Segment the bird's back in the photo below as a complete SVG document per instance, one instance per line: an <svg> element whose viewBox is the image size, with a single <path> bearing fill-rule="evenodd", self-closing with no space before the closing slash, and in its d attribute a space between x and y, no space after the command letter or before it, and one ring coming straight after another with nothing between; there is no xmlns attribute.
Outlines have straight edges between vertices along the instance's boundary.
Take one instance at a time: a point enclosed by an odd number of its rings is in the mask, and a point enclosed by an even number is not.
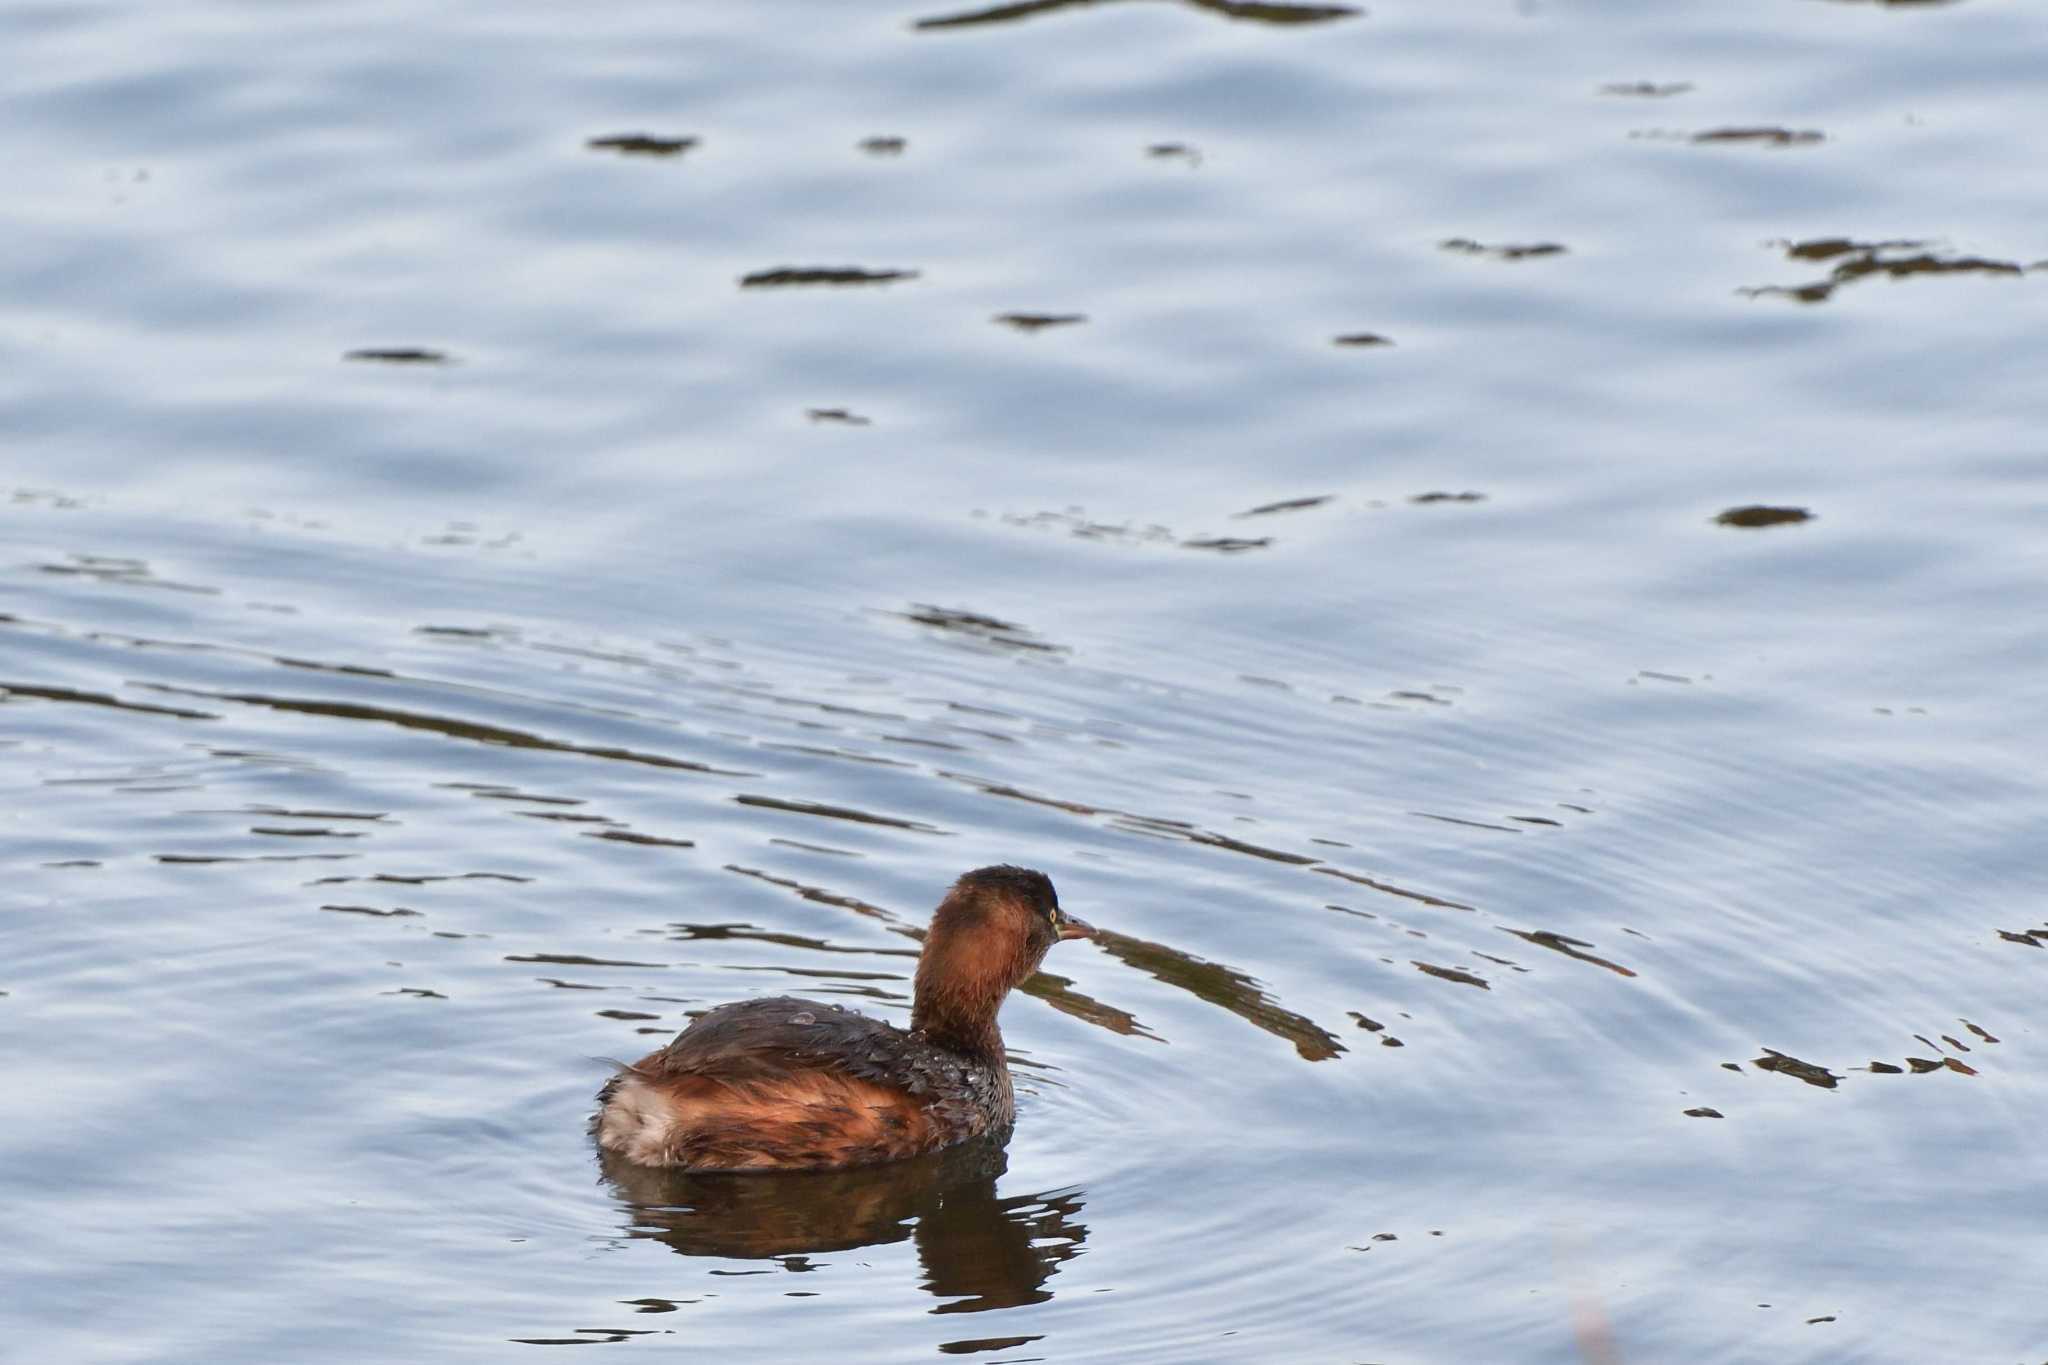
<svg viewBox="0 0 2048 1365"><path fill-rule="evenodd" d="M705 1170L812 1169L863 1165L917 1155L1008 1126L1015 1114L1009 1077L1002 1058L969 1058L886 1023L837 1006L788 996L732 1003L707 1012L664 1047L622 1070L602 1091L595 1126L600 1145L641 1164Z"/></svg>

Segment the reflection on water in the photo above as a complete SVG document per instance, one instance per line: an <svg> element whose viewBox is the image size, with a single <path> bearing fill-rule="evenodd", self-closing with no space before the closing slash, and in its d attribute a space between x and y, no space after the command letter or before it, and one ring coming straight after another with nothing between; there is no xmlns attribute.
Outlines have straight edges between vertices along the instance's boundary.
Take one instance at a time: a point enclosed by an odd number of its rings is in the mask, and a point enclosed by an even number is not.
<svg viewBox="0 0 2048 1365"><path fill-rule="evenodd" d="M1634 970L1588 951L1594 944L1548 931L1531 931L1508 929L1506 931L1530 943L1606 969L1624 977L1633 977L1637 975Z"/></svg>
<svg viewBox="0 0 2048 1365"><path fill-rule="evenodd" d="M1161 944L1098 928L1096 937L1102 948L1119 960L1163 982L1178 987L1211 1004L1217 1005L1257 1028L1288 1041L1304 1061L1320 1061L1332 1058L1347 1050L1335 1036L1308 1019L1278 1005L1260 985L1245 973L1221 964L1209 962Z"/></svg>
<svg viewBox="0 0 2048 1365"><path fill-rule="evenodd" d="M1933 243L1912 239L1860 242L1842 236L1779 243L1789 260L1805 262L1834 262L1826 279L1798 285L1771 285L1747 287L1737 292L1748 297L1780 295L1802 303L1822 303L1844 286L1876 275L1902 280L1910 277L1968 274L2014 277L2024 275L2029 268L2019 263L1976 256L1944 255L1930 249Z"/></svg>
<svg viewBox="0 0 2048 1365"><path fill-rule="evenodd" d="M1867 1065L1843 1067L1843 1071L1860 1071L1875 1075L1925 1075L1940 1071L1971 1077L1979 1076L1980 1069L1955 1054L1972 1054L1976 1049L1952 1033L1940 1033L1938 1039L1922 1033L1911 1034L1912 1039L1938 1056L1906 1055L1902 1064L1873 1059ZM1770 1048L1763 1048L1763 1055L1751 1060L1751 1065L1762 1071L1788 1076L1817 1088L1834 1090L1846 1078L1825 1067ZM2001 1040L1974 1022L1964 1019L1957 1020L1980 1046L1997 1045ZM1723 1063L1726 1069L1740 1071L1736 1063Z"/></svg>
<svg viewBox="0 0 2048 1365"><path fill-rule="evenodd" d="M872 426L872 419L843 407L822 408L814 407L806 409L807 419L814 423L833 423L850 426Z"/></svg>
<svg viewBox="0 0 2048 1365"><path fill-rule="evenodd" d="M893 269L872 270L858 267L777 267L749 273L740 279L742 288L777 288L815 285L842 286L881 285L918 278L920 272L915 270Z"/></svg>
<svg viewBox="0 0 2048 1365"><path fill-rule="evenodd" d="M1801 523L1813 519L1813 513L1803 508L1753 504L1726 509L1714 517L1715 524L1740 528L1754 529L1780 525Z"/></svg>
<svg viewBox="0 0 2048 1365"><path fill-rule="evenodd" d="M1324 505L1335 500L1335 495L1315 495L1285 499L1261 504L1234 515L1241 518L1304 510Z"/></svg>
<svg viewBox="0 0 2048 1365"><path fill-rule="evenodd" d="M181 582L164 578L157 574L145 560L126 556L113 556L73 552L61 563L47 562L36 565L36 570L43 574L81 577L109 585L152 588L217 596L219 589L209 586ZM10 617L3 618L8 624L23 624Z"/></svg>
<svg viewBox="0 0 2048 1365"><path fill-rule="evenodd" d="M1066 652L1064 647L1041 639L1027 627L986 614L915 603L908 611L896 614L905 619L981 643L1013 649L1024 649L1052 653Z"/></svg>
<svg viewBox="0 0 2048 1365"><path fill-rule="evenodd" d="M1819 145L1827 140L1825 134L1816 130L1797 130L1772 126L1751 126L1747 127L1723 127L1688 133L1668 130L1636 130L1629 135L1636 139L1681 141L1702 145L1755 145L1770 148L1805 147Z"/></svg>
<svg viewBox="0 0 2048 1365"><path fill-rule="evenodd" d="M1181 548L1212 551L1225 554L1233 554L1251 550L1268 548L1273 542L1270 538L1263 537L1253 538L1218 536L1196 536L1179 541Z"/></svg>
<svg viewBox="0 0 2048 1365"><path fill-rule="evenodd" d="M1517 261L1565 254L1568 249L1562 244L1551 242L1486 244L1469 238L1455 237L1440 241L1440 249L1466 255L1484 256L1507 261Z"/></svg>
<svg viewBox="0 0 2048 1365"><path fill-rule="evenodd" d="M446 352L429 348L408 346L404 347L377 347L353 349L345 353L343 358L348 361L402 365L439 365L452 363L452 357Z"/></svg>
<svg viewBox="0 0 2048 1365"><path fill-rule="evenodd" d="M362 704L311 698L293 698L250 693L214 693L153 683L150 690L171 694L195 696L300 714L379 723L481 743L577 754L609 760L698 773L746 776L737 770L722 770L704 763L614 746L593 746L553 740L529 732L458 718ZM336 669L364 676L390 676L373 670Z"/></svg>
<svg viewBox="0 0 2048 1365"><path fill-rule="evenodd" d="M607 135L590 138L586 144L591 150L612 151L624 155L662 157L675 157L698 146L700 139L690 136L665 137L641 133Z"/></svg>
<svg viewBox="0 0 2048 1365"><path fill-rule="evenodd" d="M0 684L0 702L15 697L96 706L194 720L216 720L220 717L215 713L122 700L109 694L82 691L75 689L14 682Z"/></svg>
<svg viewBox="0 0 2048 1365"><path fill-rule="evenodd" d="M1363 11L1349 6L1284 3L1263 3L1258 0L1177 0L1189 8L1231 19L1281 26L1311 25L1360 15ZM915 21L914 28L925 31L975 27L1005 23L1056 12L1101 7L1129 2L1125 0L1021 0L1008 4Z"/></svg>
<svg viewBox="0 0 2048 1365"><path fill-rule="evenodd" d="M1650 98L1669 98L1691 91L1694 87L1690 82L1668 82L1637 81L1611 83L1601 86L1599 94L1615 96Z"/></svg>
<svg viewBox="0 0 2048 1365"><path fill-rule="evenodd" d="M982 1140L907 1161L845 1171L710 1175L640 1167L600 1151L603 1174L628 1217L627 1237L659 1241L683 1256L783 1261L785 1270L809 1270L803 1257L914 1238L926 1293L942 1300L933 1313L976 1312L1042 1302L1053 1297L1048 1283L1063 1263L1076 1256L1089 1231L1079 1219L1084 1192L1074 1187L1032 1195L999 1197L995 1187L1007 1164L1002 1142Z"/></svg>
<svg viewBox="0 0 2048 1365"><path fill-rule="evenodd" d="M1826 134L1815 130L1797 130L1778 127L1724 127L1693 133L1689 140L1698 144L1753 143L1771 147L1811 146L1825 142Z"/></svg>
<svg viewBox="0 0 2048 1365"><path fill-rule="evenodd" d="M1078 325L1087 322L1086 314L1070 313L1006 312L995 316L992 320L997 323L1027 334L1031 334L1053 328Z"/></svg>

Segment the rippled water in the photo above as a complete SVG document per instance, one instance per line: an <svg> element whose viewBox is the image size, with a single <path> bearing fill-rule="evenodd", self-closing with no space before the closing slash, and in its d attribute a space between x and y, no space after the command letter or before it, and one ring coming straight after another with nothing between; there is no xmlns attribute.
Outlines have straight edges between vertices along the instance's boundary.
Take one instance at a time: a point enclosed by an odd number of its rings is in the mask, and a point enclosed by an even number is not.
<svg viewBox="0 0 2048 1365"><path fill-rule="evenodd" d="M27 1360L516 1359L553 1343L767 1360L2034 1361L2047 1358L2039 1139L2048 1110L2040 999L2048 957L2044 389L2041 14L1992 2L1341 6L1048 0L999 7L446 5L11 5L0 216L0 851L0 1197L9 1211L0 1338ZM1042 866L1104 939L1060 948L1004 1015L1022 1092L1010 1145L869 1172L749 1182L598 1169L583 1128L605 1069L724 999L795 991L904 1019L920 926L954 874L997 859Z"/></svg>

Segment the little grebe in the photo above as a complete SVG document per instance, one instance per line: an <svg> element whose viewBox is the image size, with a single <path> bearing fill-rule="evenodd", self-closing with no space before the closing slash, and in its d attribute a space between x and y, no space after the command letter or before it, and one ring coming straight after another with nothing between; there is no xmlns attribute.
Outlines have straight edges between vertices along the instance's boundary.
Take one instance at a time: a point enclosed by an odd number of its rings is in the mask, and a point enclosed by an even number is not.
<svg viewBox="0 0 2048 1365"><path fill-rule="evenodd" d="M593 1129L603 1150L644 1165L711 1171L843 1168L903 1159L1008 1128L1014 1119L1014 1097L997 1015L1006 994L1034 971L1055 941L1093 936L1093 929L1061 911L1050 879L1035 870L999 864L960 876L936 910L916 971L911 1028L907 1031L834 1005L783 996L731 1003L701 1015L669 1044L621 1070L601 1091Z"/></svg>

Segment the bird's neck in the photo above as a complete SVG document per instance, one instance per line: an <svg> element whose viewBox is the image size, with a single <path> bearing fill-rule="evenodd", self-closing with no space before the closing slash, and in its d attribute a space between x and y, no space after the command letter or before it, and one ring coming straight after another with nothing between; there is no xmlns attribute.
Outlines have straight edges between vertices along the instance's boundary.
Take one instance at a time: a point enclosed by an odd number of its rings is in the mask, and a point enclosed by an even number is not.
<svg viewBox="0 0 2048 1365"><path fill-rule="evenodd" d="M936 1044L971 1057L1000 1062L1005 1052L996 1017L1009 988L1009 972L995 970L992 963L958 961L941 942L936 953L929 946L918 967L911 1025Z"/></svg>

